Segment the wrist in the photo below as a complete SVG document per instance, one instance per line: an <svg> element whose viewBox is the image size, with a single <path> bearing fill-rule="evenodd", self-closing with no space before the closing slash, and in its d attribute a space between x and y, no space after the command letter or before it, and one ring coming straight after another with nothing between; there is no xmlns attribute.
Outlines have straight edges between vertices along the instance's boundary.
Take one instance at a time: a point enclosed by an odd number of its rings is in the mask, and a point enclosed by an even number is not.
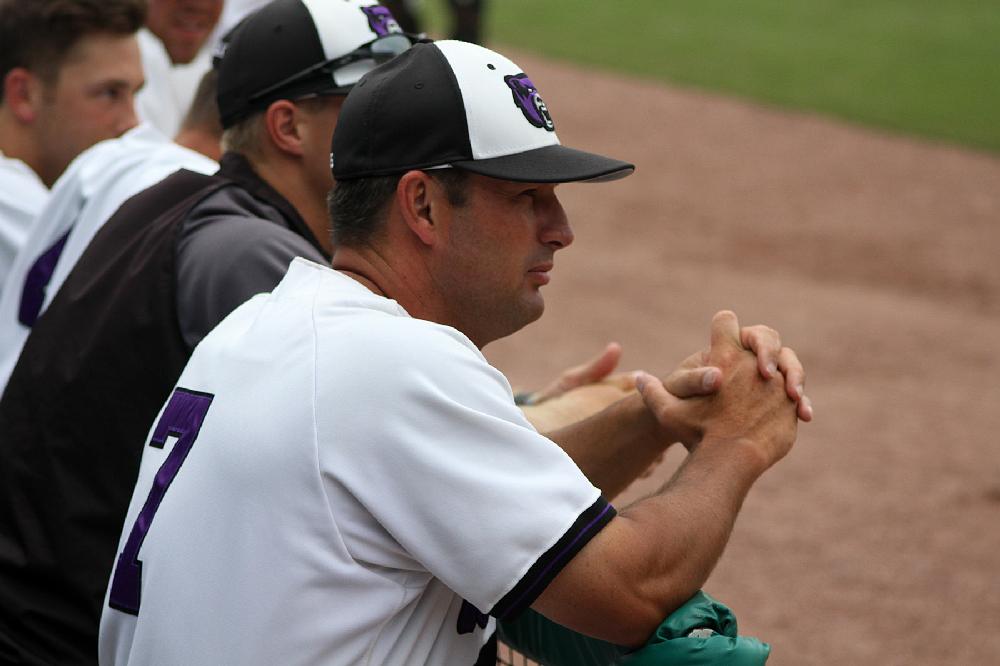
<svg viewBox="0 0 1000 666"><path fill-rule="evenodd" d="M721 461L736 466L751 478L751 482L759 477L772 465L761 445L746 437L720 437L707 432L698 445L691 448L691 454L704 458L714 458L717 465Z"/></svg>

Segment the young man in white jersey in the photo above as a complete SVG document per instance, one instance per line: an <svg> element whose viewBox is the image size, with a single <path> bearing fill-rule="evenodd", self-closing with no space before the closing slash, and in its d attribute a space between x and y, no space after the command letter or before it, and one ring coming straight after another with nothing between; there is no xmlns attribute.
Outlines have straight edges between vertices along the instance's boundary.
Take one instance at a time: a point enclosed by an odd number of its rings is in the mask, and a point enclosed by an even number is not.
<svg viewBox="0 0 1000 666"><path fill-rule="evenodd" d="M143 123L117 138L103 141L85 151L73 161L57 182L12 265L5 285L0 291L0 394L1 396L31 328L50 302L94 236L124 201L182 168L204 174L217 172L222 130L216 104L216 74L211 70L204 78L180 131L173 141L150 124Z"/></svg>
<svg viewBox="0 0 1000 666"><path fill-rule="evenodd" d="M246 302L201 341L154 425L125 523L102 617L101 663L382 664L492 664L495 659L495 619L509 619L530 606L566 627L622 645L640 646L659 622L700 588L720 555L743 498L758 476L787 452L795 438L797 413L812 417L800 390L801 368L791 349L776 350L774 361L794 382L769 369L764 377L731 312L715 316L708 358L723 386L715 397L678 400L651 376L641 375L640 391L594 417L544 438L518 412L507 380L486 362L479 349L540 317L544 306L540 289L550 281L554 255L574 238L554 190L557 183L625 177L634 168L626 163L560 146L551 116L530 78L505 57L463 42L418 45L361 79L342 109L333 144L335 270L297 258L275 291ZM635 472L677 440L693 451L679 474L657 494L618 515L604 496L626 468ZM579 452L607 450L618 465L581 466Z"/></svg>
<svg viewBox="0 0 1000 666"><path fill-rule="evenodd" d="M133 97L144 81L135 34L145 17L145 3L141 0L109 0L105 3L80 0L0 0L0 287L34 219L47 199L48 190L77 154L101 140L118 136L136 124Z"/></svg>

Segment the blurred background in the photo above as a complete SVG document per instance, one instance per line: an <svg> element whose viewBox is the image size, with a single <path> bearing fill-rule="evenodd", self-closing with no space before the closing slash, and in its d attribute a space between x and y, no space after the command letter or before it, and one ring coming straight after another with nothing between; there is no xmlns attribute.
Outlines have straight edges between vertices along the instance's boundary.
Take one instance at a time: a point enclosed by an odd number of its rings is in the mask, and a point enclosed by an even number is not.
<svg viewBox="0 0 1000 666"><path fill-rule="evenodd" d="M1000 351L1000 3L965 0L872 0L865 2L742 0L592 2L578 0L501 0L484 5L484 41L518 61L542 91L563 142L636 162L637 174L616 184L562 186L560 192L578 237L572 249L559 253L543 319L485 351L518 387L537 386L616 339L625 346L623 368L667 372L690 352L707 344L709 317L718 309L733 308L745 324L768 323L779 329L806 365L817 420L802 427L793 453L764 476L747 500L727 551L705 589L735 609L743 631L773 644L771 664L1000 664ZM673 450L655 474L615 501L621 506L664 483L684 455ZM425 0L419 14L432 34L451 34L451 14L444 0Z"/></svg>
<svg viewBox="0 0 1000 666"><path fill-rule="evenodd" d="M785 107L816 111L870 125L1000 152L1000 4L990 0L871 0L867 1L807 0L791 3L774 0L629 0L621 3L590 0L417 0L396 0L396 4L409 6L425 28L437 36L452 35L456 27L450 5L474 4L482 6L482 36L489 42L610 71L697 88L721 91Z"/></svg>

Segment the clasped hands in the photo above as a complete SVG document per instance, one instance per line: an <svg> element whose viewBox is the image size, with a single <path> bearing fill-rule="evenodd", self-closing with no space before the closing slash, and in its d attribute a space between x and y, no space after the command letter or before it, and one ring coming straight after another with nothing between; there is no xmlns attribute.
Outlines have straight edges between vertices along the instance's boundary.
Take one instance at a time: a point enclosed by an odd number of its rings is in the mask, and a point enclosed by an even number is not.
<svg viewBox="0 0 1000 666"><path fill-rule="evenodd" d="M765 408L776 410L793 406L792 413L805 423L813 419L813 405L805 393L805 371L795 352L782 344L780 333L765 325L740 327L735 313L724 311L713 316L709 348L696 352L683 361L677 369L662 380L646 372L614 373L622 353L620 345L611 342L595 359L564 371L558 379L533 395L532 405L524 407L525 414L540 432L549 432L583 419L638 390L645 404L656 417L669 441L679 441L691 450L708 434L717 437L738 436L764 417ZM792 417L792 436L794 440L794 421ZM784 406L778 395L785 397Z"/></svg>

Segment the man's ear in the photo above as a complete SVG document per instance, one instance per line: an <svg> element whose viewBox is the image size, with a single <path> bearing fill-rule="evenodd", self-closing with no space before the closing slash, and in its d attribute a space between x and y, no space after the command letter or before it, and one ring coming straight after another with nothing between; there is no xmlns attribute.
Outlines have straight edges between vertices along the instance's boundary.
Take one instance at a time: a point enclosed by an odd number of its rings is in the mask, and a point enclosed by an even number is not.
<svg viewBox="0 0 1000 666"><path fill-rule="evenodd" d="M40 78L24 68L18 67L9 71L3 79L3 105L7 107L15 118L23 124L32 124L37 116L44 92L44 83Z"/></svg>
<svg viewBox="0 0 1000 666"><path fill-rule="evenodd" d="M302 138L299 129L299 110L294 103L288 100L277 100L270 105L265 112L264 123L267 134L272 144L281 152L297 156L303 156Z"/></svg>
<svg viewBox="0 0 1000 666"><path fill-rule="evenodd" d="M441 223L451 213L451 206L441 185L424 171L413 170L406 173L401 177L396 190L397 206L408 227L423 244L430 246L437 242L441 231Z"/></svg>

